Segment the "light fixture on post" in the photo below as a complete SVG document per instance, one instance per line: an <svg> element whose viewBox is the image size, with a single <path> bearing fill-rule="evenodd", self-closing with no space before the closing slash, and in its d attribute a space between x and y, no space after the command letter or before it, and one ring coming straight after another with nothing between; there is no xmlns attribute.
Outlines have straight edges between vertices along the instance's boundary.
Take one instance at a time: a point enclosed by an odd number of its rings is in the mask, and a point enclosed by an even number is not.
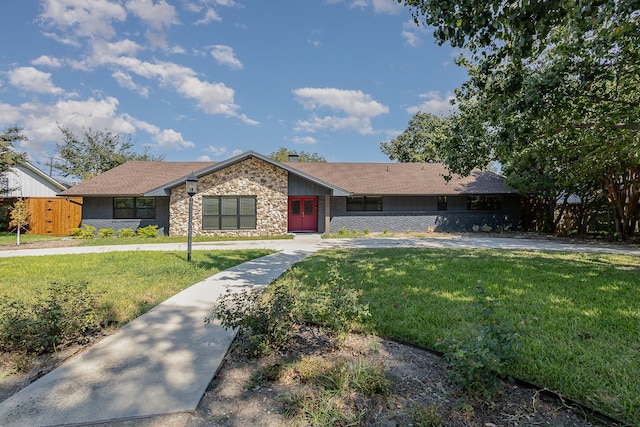
<svg viewBox="0 0 640 427"><path fill-rule="evenodd" d="M191 262L192 242L192 227L193 205L193 197L197 191L198 179L192 172L186 179L186 191L189 197L189 202L188 225L188 249L187 260Z"/></svg>

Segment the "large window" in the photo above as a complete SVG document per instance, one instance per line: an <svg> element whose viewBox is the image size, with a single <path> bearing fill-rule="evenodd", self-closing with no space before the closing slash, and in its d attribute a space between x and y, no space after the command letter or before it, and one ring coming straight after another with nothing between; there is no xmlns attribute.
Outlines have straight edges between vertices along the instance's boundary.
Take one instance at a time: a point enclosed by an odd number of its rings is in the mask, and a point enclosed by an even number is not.
<svg viewBox="0 0 640 427"><path fill-rule="evenodd" d="M156 206L154 197L117 197L113 199L113 219L155 219L156 215Z"/></svg>
<svg viewBox="0 0 640 427"><path fill-rule="evenodd" d="M467 196L467 210L501 210L501 197L497 195L480 195L476 196Z"/></svg>
<svg viewBox="0 0 640 427"><path fill-rule="evenodd" d="M347 197L347 211L382 211L382 196L354 196L352 197Z"/></svg>
<svg viewBox="0 0 640 427"><path fill-rule="evenodd" d="M448 209L447 202L447 196L438 196L437 199L437 210L440 211L445 211Z"/></svg>
<svg viewBox="0 0 640 427"><path fill-rule="evenodd" d="M256 196L214 196L212 197L203 197L202 210L202 225L204 230L225 230L252 229L256 228Z"/></svg>

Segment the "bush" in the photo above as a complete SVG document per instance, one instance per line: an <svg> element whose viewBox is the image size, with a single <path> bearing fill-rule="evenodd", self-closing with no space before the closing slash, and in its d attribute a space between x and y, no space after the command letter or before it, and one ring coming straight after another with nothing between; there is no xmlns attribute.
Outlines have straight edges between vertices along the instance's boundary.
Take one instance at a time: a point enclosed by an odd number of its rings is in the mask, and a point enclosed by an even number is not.
<svg viewBox="0 0 640 427"><path fill-rule="evenodd" d="M445 358L449 364L453 380L464 386L468 394L475 397L491 398L493 394L499 386L501 378L509 378L508 369L519 357L518 351L521 345L520 336L510 326L505 324L493 314L496 301L480 286L476 286L475 304L480 310L481 325L477 335L469 337L462 342L455 340L447 340L439 344L439 347L444 347Z"/></svg>
<svg viewBox="0 0 640 427"><path fill-rule="evenodd" d="M263 291L259 289L246 290L235 292L228 289L218 300L206 322L211 322L216 319L220 320L222 326L229 329L242 328L239 348L251 356L267 355L271 350L285 347L293 335L294 324L311 323L327 327L336 333L341 334L351 329L355 323L365 316L369 315L368 306L359 302L360 292L345 286L345 281L339 273L336 264L329 267L331 278L330 283L316 285L312 292L302 292L297 285L297 278L280 279L269 286Z"/></svg>
<svg viewBox="0 0 640 427"><path fill-rule="evenodd" d="M156 225L150 225L145 227L141 227L137 229L137 235L144 238L157 238L158 236L158 226Z"/></svg>
<svg viewBox="0 0 640 427"><path fill-rule="evenodd" d="M235 292L227 288L226 292L219 299L206 322L211 322L215 319L219 319L223 327L228 329L243 328L242 338L239 345L241 350L254 357L268 354L272 349L284 347L293 335L295 296L289 287L282 281L271 285L263 291L257 288Z"/></svg>
<svg viewBox="0 0 640 427"><path fill-rule="evenodd" d="M355 324L363 318L370 315L367 304L360 303L361 291L349 287L347 281L340 273L338 263L327 266L330 278L327 283L318 283L310 293L296 292L299 312L298 317L307 322L326 327L338 334L346 333L353 328Z"/></svg>
<svg viewBox="0 0 640 427"><path fill-rule="evenodd" d="M54 351L57 346L79 340L100 330L99 316L99 295L88 290L87 282L71 283L61 283L53 282L49 287L44 300L29 304L13 298L5 297L0 300L0 348L5 351L13 351L25 353L41 353Z"/></svg>
<svg viewBox="0 0 640 427"><path fill-rule="evenodd" d="M369 227L365 227L363 230L363 233L366 235L370 234L370 229Z"/></svg>
<svg viewBox="0 0 640 427"><path fill-rule="evenodd" d="M130 238L135 237L135 232L130 228L125 228L118 230L118 237L121 238Z"/></svg>
<svg viewBox="0 0 640 427"><path fill-rule="evenodd" d="M96 227L91 226L87 225L85 225L81 227L83 228L75 228L71 230L71 233L72 237L79 239L91 239L95 238L96 232Z"/></svg>
<svg viewBox="0 0 640 427"><path fill-rule="evenodd" d="M98 231L98 234L100 238L109 238L114 236L115 230L112 228L103 228Z"/></svg>

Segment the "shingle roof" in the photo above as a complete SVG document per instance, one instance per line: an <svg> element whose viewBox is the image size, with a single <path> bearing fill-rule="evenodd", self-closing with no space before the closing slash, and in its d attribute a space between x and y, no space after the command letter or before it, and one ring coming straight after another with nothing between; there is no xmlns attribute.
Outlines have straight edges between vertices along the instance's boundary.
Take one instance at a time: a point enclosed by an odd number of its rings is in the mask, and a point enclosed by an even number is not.
<svg viewBox="0 0 640 427"><path fill-rule="evenodd" d="M492 172L475 170L467 177L454 176L448 183L442 176L449 174L443 164L433 163L293 163L280 164L286 169L293 170L355 195L445 195L468 194L501 194L514 192L505 186L503 177ZM179 180L194 172L203 171L200 175L208 173L206 170L215 166L216 162L159 162L131 161L60 193L67 196L140 196Z"/></svg>
<svg viewBox="0 0 640 427"><path fill-rule="evenodd" d="M215 164L215 162L163 162L141 161L130 161L60 193L64 196L139 196L153 189L180 178L185 177L191 173Z"/></svg>
<svg viewBox="0 0 640 427"><path fill-rule="evenodd" d="M439 163L300 163L293 162L286 165L326 182L341 187L355 195L426 195L487 194L497 194L514 193L514 191L506 187L502 176L489 171L474 170L467 178L456 175L448 182L443 177L449 173L444 165Z"/></svg>

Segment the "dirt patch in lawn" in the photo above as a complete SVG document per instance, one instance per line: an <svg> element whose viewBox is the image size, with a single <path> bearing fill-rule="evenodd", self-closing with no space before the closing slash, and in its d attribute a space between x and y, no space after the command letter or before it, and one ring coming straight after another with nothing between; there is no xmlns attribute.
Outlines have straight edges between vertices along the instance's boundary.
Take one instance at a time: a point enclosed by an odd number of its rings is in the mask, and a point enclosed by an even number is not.
<svg viewBox="0 0 640 427"><path fill-rule="evenodd" d="M172 426L176 427L322 425L317 418L315 424L308 419L313 415L304 411L322 412L321 406L301 408L300 399L321 396L321 388L306 381L303 371L311 366L374 366L380 368L388 380L388 391L368 396L362 393L352 392L334 400L321 400L315 404L325 404L356 421L353 425L372 426L406 426L410 425L475 426L485 427L504 426L590 426L603 424L579 408L539 390L512 383L505 382L491 401L483 401L466 397L460 388L450 381L446 365L442 358L428 351L372 336L350 334L339 344L334 337L315 327L302 326L297 329L294 343L284 351L274 352L263 358L248 358L232 346L194 413L168 415L142 419L117 421L100 424L105 427L147 427ZM5 353L0 374L0 401L5 399L82 349L80 345L60 351L56 356L42 356L33 361L32 369L25 373L12 372ZM344 422L333 425L348 425Z"/></svg>

